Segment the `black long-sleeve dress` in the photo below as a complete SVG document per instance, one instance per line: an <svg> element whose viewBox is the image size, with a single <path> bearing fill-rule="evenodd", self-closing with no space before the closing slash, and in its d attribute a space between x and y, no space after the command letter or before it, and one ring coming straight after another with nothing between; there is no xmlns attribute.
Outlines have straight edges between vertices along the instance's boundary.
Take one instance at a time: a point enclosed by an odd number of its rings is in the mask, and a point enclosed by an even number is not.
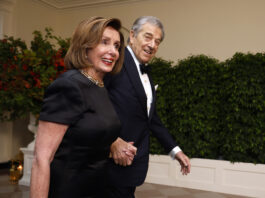
<svg viewBox="0 0 265 198"><path fill-rule="evenodd" d="M103 197L106 175L106 167L111 143L119 136L120 122L110 101L105 87L99 87L92 82L77 70L69 70L63 74L51 84L45 92L44 103L39 119L46 121L69 125L67 130L51 164L49 198L68 198Z"/></svg>

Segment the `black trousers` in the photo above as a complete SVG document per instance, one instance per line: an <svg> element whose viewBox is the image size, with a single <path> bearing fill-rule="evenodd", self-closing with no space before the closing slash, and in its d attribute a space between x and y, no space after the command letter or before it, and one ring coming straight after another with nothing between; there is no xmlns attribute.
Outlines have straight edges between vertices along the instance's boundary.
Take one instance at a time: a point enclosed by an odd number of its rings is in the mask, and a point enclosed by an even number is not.
<svg viewBox="0 0 265 198"><path fill-rule="evenodd" d="M112 186L108 186L106 190L106 198L135 198L134 194L135 194L136 187L135 186L129 187Z"/></svg>

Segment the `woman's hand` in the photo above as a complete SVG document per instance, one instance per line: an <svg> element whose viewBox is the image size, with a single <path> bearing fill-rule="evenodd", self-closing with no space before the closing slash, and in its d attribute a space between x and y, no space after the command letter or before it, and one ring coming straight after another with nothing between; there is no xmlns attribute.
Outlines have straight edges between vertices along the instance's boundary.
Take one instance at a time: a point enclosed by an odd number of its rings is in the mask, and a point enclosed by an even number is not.
<svg viewBox="0 0 265 198"><path fill-rule="evenodd" d="M110 148L110 157L112 157L115 163L120 165L123 166L127 166L131 165L135 155L136 155L137 149L134 145L133 147L134 142L127 142L118 137L112 144Z"/></svg>

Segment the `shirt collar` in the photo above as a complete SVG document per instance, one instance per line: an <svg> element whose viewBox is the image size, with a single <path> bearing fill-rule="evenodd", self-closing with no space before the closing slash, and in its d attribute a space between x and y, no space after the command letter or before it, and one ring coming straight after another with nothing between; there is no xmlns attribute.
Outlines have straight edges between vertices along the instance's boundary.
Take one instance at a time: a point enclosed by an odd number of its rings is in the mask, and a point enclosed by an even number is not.
<svg viewBox="0 0 265 198"><path fill-rule="evenodd" d="M138 72L141 73L140 70L140 65L139 67L140 63L136 57L133 51L129 45L128 44L127 48L130 53L132 56L136 65Z"/></svg>

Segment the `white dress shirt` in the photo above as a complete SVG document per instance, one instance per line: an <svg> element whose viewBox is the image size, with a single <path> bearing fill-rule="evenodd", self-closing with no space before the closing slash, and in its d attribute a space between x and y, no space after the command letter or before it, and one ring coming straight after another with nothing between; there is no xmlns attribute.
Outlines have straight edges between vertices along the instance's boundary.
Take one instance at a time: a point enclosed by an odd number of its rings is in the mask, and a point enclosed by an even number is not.
<svg viewBox="0 0 265 198"><path fill-rule="evenodd" d="M152 90L149 78L147 74L146 73L142 74L140 70L140 63L136 57L135 56L130 46L127 46L127 48L132 56L136 65L138 73L145 91L147 98L147 113L149 117L149 114L151 106L153 99ZM171 150L169 154L173 160L174 158L175 160L175 155L181 150L179 146L177 146Z"/></svg>
<svg viewBox="0 0 265 198"><path fill-rule="evenodd" d="M137 69L138 72L143 86L147 97L147 113L149 117L149 114L152 102L153 101L152 90L148 75L146 73L142 74L140 70L140 64L136 57L135 56L131 48L129 47L131 46L127 46L127 48L130 52L135 62Z"/></svg>

